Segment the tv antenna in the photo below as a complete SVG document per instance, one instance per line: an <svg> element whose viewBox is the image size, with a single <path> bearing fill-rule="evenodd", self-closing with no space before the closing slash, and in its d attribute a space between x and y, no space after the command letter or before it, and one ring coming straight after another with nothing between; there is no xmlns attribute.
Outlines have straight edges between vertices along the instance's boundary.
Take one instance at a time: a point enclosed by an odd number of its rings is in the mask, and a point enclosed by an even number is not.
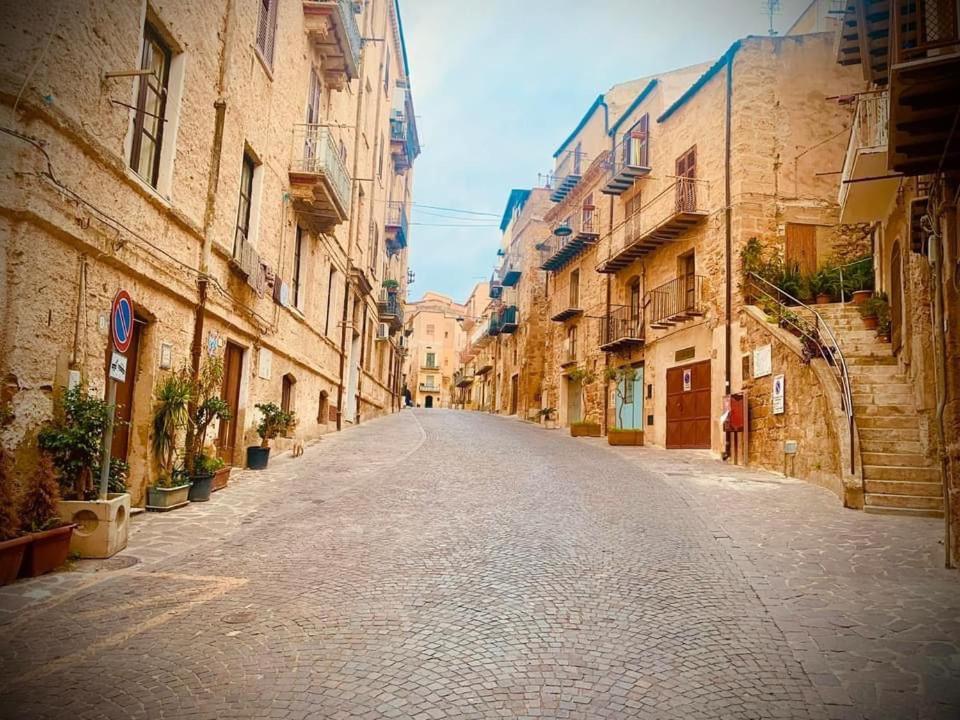
<svg viewBox="0 0 960 720"><path fill-rule="evenodd" d="M775 37L778 33L774 27L774 16L780 14L781 10L781 0L764 0L762 4L763 10L767 15L769 23L768 34Z"/></svg>

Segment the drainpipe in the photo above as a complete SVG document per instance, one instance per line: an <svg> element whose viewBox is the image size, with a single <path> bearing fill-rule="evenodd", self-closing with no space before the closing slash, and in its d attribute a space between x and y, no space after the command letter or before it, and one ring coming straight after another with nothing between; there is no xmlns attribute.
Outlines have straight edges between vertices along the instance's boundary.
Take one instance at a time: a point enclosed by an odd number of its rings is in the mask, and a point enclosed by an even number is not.
<svg viewBox="0 0 960 720"><path fill-rule="evenodd" d="M83 336L83 320L85 312L86 285L87 277L87 254L81 254L80 259L78 284L79 286L77 299L75 331L70 369L73 370L79 370L81 366L80 348L81 340Z"/></svg>
<svg viewBox="0 0 960 720"><path fill-rule="evenodd" d="M349 302L351 286L349 274L354 235L359 225L359 183L357 179L359 160L360 133L365 85L364 78L364 71L367 54L362 41L360 63L358 73L358 90L354 129L355 133L352 169L352 206L347 240L346 257L346 274L344 284L344 297L342 307L339 370L339 380L337 390L337 413L336 426L338 431L342 430L343 410L344 380ZM372 17L372 10L365 13L363 36L369 36L369 28Z"/></svg>
<svg viewBox="0 0 960 720"><path fill-rule="evenodd" d="M725 210L724 214L725 232L725 349L724 357L725 369L725 394L730 394L732 387L731 380L732 368L732 250L731 168L732 146L732 124L733 62L735 53L731 53L727 59L725 114L725 168L724 172ZM729 434L725 432L723 458L725 461L730 455Z"/></svg>
<svg viewBox="0 0 960 720"><path fill-rule="evenodd" d="M605 302L606 308L604 324L601 327L601 342L604 341L603 333L606 328L608 332L611 308L612 290L612 281L611 274L606 273L606 293ZM604 382L603 405L602 431L605 436L608 432L609 402L609 389L605 374ZM613 219L614 203L614 195L609 196L608 228L607 231L608 242L612 242ZM604 352L604 365L605 371L609 368L610 362L609 353Z"/></svg>

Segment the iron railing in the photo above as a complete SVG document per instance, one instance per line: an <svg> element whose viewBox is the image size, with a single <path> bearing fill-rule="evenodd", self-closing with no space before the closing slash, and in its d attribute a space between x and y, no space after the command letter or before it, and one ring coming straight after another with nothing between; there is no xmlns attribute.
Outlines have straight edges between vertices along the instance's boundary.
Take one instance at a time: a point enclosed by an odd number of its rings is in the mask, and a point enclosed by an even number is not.
<svg viewBox="0 0 960 720"><path fill-rule="evenodd" d="M351 181L337 144L328 126L317 124L294 125L291 169L295 172L324 176L345 213L349 213L351 189Z"/></svg>
<svg viewBox="0 0 960 720"><path fill-rule="evenodd" d="M402 304L399 297L399 293L391 293L384 288L381 290L378 302L380 319L393 318L402 323L404 313Z"/></svg>
<svg viewBox="0 0 960 720"><path fill-rule="evenodd" d="M561 182L568 177L573 176L577 177L581 176L586 166L586 155L582 150L576 149L564 151L561 156L557 165L554 175L558 182Z"/></svg>
<svg viewBox="0 0 960 720"><path fill-rule="evenodd" d="M834 331L817 311L755 273L751 272L747 275L746 296L769 306L780 325L800 336L811 355L819 355L835 370L833 374L838 386L847 423L850 447L850 473L856 474L856 457L859 452L859 442L854 418L851 381L846 361Z"/></svg>
<svg viewBox="0 0 960 720"><path fill-rule="evenodd" d="M557 223L554 227L551 235L545 240L537 245L540 255L540 262L541 268L555 257L567 251L574 255L587 244L596 240L599 236L599 218L595 208L589 206L581 208L579 212ZM561 235L554 234L559 228Z"/></svg>
<svg viewBox="0 0 960 720"><path fill-rule="evenodd" d="M903 0L905 1L892 3L893 15L891 45L894 65L925 59L932 59L945 54L944 49L960 45L960 25L956 0Z"/></svg>
<svg viewBox="0 0 960 720"><path fill-rule="evenodd" d="M628 133L623 136L621 140L615 147L609 161L614 177L627 168L649 168L649 132L645 133L638 133L635 137Z"/></svg>
<svg viewBox="0 0 960 720"><path fill-rule="evenodd" d="M703 297L703 276L697 275L688 275L676 278L655 288L647 293L646 302L646 315L651 326L673 323L680 319L704 314Z"/></svg>
<svg viewBox="0 0 960 720"><path fill-rule="evenodd" d="M499 318L502 332L510 333L515 331L518 327L519 319L518 308L513 304L502 309L499 314Z"/></svg>
<svg viewBox="0 0 960 720"><path fill-rule="evenodd" d="M642 308L636 308L628 306L611 306L611 310L602 321L600 342L601 346L609 345L624 340L644 340L644 320Z"/></svg>
<svg viewBox="0 0 960 720"><path fill-rule="evenodd" d="M672 181L655 196L626 218L613 230L608 247L607 256L604 262L609 259L668 225L675 219L687 215L706 215L709 207L709 183L705 180L683 177L672 177Z"/></svg>

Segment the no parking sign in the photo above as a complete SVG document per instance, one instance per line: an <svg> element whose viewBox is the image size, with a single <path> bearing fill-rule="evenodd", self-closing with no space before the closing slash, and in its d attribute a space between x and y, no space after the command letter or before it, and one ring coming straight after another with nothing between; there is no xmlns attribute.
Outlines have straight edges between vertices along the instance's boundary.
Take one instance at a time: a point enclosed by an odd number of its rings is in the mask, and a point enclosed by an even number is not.
<svg viewBox="0 0 960 720"><path fill-rule="evenodd" d="M115 349L120 353L125 353L129 348L132 341L134 330L134 305L130 295L126 290L120 289L114 299L111 312L111 333Z"/></svg>

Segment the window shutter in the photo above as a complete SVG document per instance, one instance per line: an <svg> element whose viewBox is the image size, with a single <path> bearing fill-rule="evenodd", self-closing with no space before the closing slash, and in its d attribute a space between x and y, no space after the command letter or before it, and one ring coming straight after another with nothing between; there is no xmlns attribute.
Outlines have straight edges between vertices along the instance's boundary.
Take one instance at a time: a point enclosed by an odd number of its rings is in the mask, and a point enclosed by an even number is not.
<svg viewBox="0 0 960 720"><path fill-rule="evenodd" d="M265 61L272 67L274 49L278 0L260 0L256 39L256 45Z"/></svg>

